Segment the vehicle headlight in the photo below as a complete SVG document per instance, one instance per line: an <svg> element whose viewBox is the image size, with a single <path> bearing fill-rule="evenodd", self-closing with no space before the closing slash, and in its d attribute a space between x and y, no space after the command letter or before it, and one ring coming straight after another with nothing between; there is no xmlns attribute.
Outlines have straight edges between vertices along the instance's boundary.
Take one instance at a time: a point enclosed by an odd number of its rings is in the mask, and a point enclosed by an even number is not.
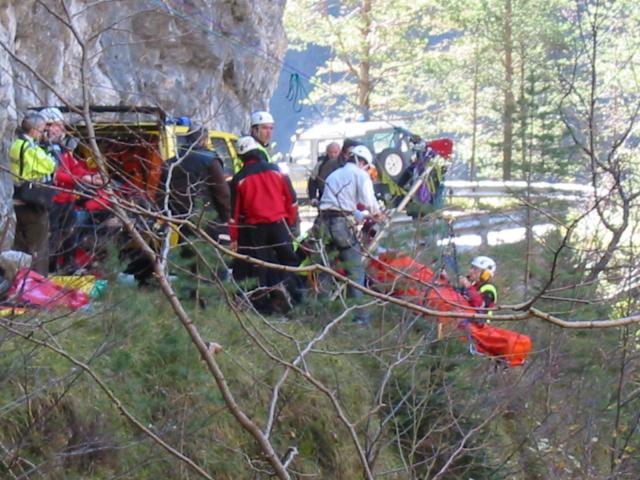
<svg viewBox="0 0 640 480"><path fill-rule="evenodd" d="M284 162L278 162L277 165L282 173L289 176L290 170L288 163Z"/></svg>

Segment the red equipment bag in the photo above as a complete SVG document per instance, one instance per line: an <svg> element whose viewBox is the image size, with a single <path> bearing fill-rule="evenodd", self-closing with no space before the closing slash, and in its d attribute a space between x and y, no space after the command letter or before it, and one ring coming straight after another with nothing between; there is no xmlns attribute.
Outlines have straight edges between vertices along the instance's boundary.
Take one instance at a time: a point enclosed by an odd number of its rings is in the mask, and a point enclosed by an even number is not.
<svg viewBox="0 0 640 480"><path fill-rule="evenodd" d="M447 158L451 155L453 147L453 141L447 138L442 139L438 139L427 143L427 146L433 150L439 155L445 158Z"/></svg>
<svg viewBox="0 0 640 480"><path fill-rule="evenodd" d="M75 310L89 303L89 296L83 292L79 290L66 289L56 284L34 271L27 269L21 269L17 273L13 283L7 294L12 303L24 304L46 308L61 307L71 308Z"/></svg>
<svg viewBox="0 0 640 480"><path fill-rule="evenodd" d="M478 324L471 322L465 322L464 328L466 328L475 346L476 350L480 353L504 360L510 367L514 367L523 365L532 349L532 343L531 338L526 335L516 332L499 328L486 324Z"/></svg>

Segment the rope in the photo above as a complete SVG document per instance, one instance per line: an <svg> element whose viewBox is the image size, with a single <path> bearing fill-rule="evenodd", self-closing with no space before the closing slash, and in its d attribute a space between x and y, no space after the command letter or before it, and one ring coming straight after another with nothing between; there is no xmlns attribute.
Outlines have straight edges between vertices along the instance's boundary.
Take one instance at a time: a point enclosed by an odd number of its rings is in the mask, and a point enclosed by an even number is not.
<svg viewBox="0 0 640 480"><path fill-rule="evenodd" d="M478 351L474 340L471 335L471 331L468 325L472 322L466 318L459 323L459 326L465 330L468 343L468 349L470 354L473 355L484 356L484 354Z"/></svg>
<svg viewBox="0 0 640 480"><path fill-rule="evenodd" d="M308 94L304 88L302 82L298 73L293 73L290 75L289 82L288 91L286 95L286 99L292 103L292 108L295 113L300 113L302 110L302 106L300 102L301 98L305 98ZM299 95L302 93L304 95Z"/></svg>
<svg viewBox="0 0 640 480"><path fill-rule="evenodd" d="M458 277L459 273L459 269L456 243L455 242L455 233L453 229L453 220L450 218L447 224L448 234L448 243L451 247L453 257L453 263L452 267L456 276L456 284Z"/></svg>

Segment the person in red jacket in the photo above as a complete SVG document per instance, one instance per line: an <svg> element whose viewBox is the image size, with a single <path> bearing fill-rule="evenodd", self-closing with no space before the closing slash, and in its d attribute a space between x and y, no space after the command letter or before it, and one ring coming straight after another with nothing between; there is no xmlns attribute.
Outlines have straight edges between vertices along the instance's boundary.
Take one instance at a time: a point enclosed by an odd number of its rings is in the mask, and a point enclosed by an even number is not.
<svg viewBox="0 0 640 480"><path fill-rule="evenodd" d="M65 268L74 269L73 258L78 238L78 219L76 213L76 209L78 201L84 204L85 208L93 210L105 209L108 204L91 199L85 202L76 192L83 189L93 194L97 199L98 193L95 189L101 187L104 183L101 176L87 167L86 163L74 156L73 151L78 141L67 135L62 114L60 110L54 107L48 107L41 112L46 121L46 129L48 140L46 146L52 157L56 159L57 166L52 184L60 189L53 199L53 204L50 213L51 234L50 239L50 255L49 270L53 271Z"/></svg>
<svg viewBox="0 0 640 480"><path fill-rule="evenodd" d="M243 137L237 140L237 151L244 163L243 168L231 179L231 217L229 228L232 249L264 261L275 262L289 266L299 266L299 260L293 248L291 228L295 225L297 214L297 200L288 176L283 175L275 164L268 162L259 144L251 137ZM245 271L240 273L237 261L233 268L235 278L258 277L259 286L270 287L283 280L294 300L299 301L301 297L297 287L297 281L293 275L281 274L268 269L245 265Z"/></svg>

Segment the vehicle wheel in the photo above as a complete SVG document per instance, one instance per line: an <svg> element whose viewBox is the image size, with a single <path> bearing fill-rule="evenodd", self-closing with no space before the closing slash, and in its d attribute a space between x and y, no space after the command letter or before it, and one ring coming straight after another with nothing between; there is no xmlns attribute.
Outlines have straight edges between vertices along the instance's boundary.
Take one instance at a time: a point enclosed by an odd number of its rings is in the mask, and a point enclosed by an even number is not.
<svg viewBox="0 0 640 480"><path fill-rule="evenodd" d="M395 182L397 182L410 164L410 160L407 155L403 154L400 150L393 148L387 148L378 155L378 164L385 174Z"/></svg>

